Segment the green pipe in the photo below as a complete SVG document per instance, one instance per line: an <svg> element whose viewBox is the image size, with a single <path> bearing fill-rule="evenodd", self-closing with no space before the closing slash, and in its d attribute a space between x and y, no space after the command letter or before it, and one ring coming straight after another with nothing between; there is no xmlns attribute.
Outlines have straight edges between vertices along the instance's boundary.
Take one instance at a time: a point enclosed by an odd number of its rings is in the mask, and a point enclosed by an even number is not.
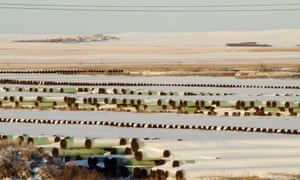
<svg viewBox="0 0 300 180"><path fill-rule="evenodd" d="M6 146L6 145L10 145L14 144L14 139L16 138L12 135L1 135L1 145Z"/></svg>
<svg viewBox="0 0 300 180"><path fill-rule="evenodd" d="M85 138L81 138L67 137L69 138L65 138L60 141L60 145L61 149L65 149L78 148L90 148L90 146L88 144L89 139Z"/></svg>
<svg viewBox="0 0 300 180"><path fill-rule="evenodd" d="M165 153L165 151L164 150L149 148L143 148L145 149L140 149L134 153L135 158L137 161L150 160L158 160L164 158L168 158L170 155L170 153Z"/></svg>
<svg viewBox="0 0 300 180"><path fill-rule="evenodd" d="M111 148L112 146L125 145L124 142L123 138L119 139L108 139L94 138L96 139L91 139L89 140L91 144L91 148ZM122 142L124 143L121 143Z"/></svg>
<svg viewBox="0 0 300 180"><path fill-rule="evenodd" d="M104 154L106 151L104 149L98 148L89 149L81 148L74 148L72 149L59 149L59 156L69 156L74 157L79 155L83 157L88 157L94 155Z"/></svg>
<svg viewBox="0 0 300 180"><path fill-rule="evenodd" d="M132 152L131 148L126 145L122 145L118 146L112 146L112 147L110 151L111 154L128 155L133 153Z"/></svg>

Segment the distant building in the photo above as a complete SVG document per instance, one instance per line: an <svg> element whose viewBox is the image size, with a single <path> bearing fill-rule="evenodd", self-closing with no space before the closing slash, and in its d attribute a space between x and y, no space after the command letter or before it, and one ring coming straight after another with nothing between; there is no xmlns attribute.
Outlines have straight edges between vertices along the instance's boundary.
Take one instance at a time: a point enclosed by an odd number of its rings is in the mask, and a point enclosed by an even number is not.
<svg viewBox="0 0 300 180"><path fill-rule="evenodd" d="M259 44L256 42L241 42L239 43L226 43L226 46L241 47L271 47L271 45L267 44Z"/></svg>

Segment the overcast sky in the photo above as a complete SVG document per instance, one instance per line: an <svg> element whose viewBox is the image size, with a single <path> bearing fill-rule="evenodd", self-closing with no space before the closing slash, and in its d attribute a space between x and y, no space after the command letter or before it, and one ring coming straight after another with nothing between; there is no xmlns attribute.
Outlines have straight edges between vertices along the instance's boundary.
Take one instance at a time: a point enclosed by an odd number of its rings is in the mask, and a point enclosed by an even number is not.
<svg viewBox="0 0 300 180"><path fill-rule="evenodd" d="M0 9L0 33L4 34L15 33L86 33L106 33L129 32L189 32L210 31L233 30L259 30L300 28L300 10L296 11L256 12L186 12L182 13L174 12L90 12L68 11L23 10L7 9ZM66 4L103 5L191 5L208 5L241 4L265 4L288 3L300 3L299 0L218 0L125 0L96 0L92 1L82 0L42 0L44 1L36 0L2 0L0 3L11 3ZM217 9L264 9L264 7L246 7L222 8ZM296 8L300 9L300 5L296 6L278 7L267 7L270 8ZM207 10L216 8L204 8ZM139 8L129 8L133 10ZM171 8L162 8L166 10ZM202 8L193 8L197 10Z"/></svg>

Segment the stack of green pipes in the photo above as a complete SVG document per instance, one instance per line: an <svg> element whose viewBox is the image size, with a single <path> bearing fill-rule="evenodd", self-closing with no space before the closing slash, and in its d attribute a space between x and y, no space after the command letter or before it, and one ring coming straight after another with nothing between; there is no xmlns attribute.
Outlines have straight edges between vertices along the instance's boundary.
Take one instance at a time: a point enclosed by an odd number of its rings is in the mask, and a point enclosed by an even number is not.
<svg viewBox="0 0 300 180"><path fill-rule="evenodd" d="M165 162L153 167L149 170L149 178L147 179L154 180L159 180L174 179L178 180L191 179L189 175L186 170L190 167L197 166L195 165L200 165L202 160L214 160L219 159L218 157L204 156L198 157L200 156L195 156L197 150L189 150L184 147L177 147L170 145L171 150L165 149L163 150L159 148L163 142L150 139L134 139L131 143L132 149L135 150L135 159L150 159L156 157L161 157ZM179 156L179 154L185 154L185 157Z"/></svg>
<svg viewBox="0 0 300 180"><path fill-rule="evenodd" d="M133 138L108 139L96 138L85 138L54 136L40 136L18 135L3 135L0 136L1 139L0 144L1 148L13 147L18 148L27 149L32 152L33 149L37 149L45 151L53 158L56 165L70 165L68 164L76 165L92 169L97 169L104 173L105 176L111 176L126 177L132 174L134 178L149 178L151 170L153 167L161 165L165 163L164 158L171 154L159 149L154 150L150 148L145 148L143 141L141 139Z"/></svg>
<svg viewBox="0 0 300 180"><path fill-rule="evenodd" d="M90 94L105 94L126 95L132 95L163 96L224 96L235 95L232 93L221 93L195 92L180 92L170 91L168 92L151 90L135 89L127 89L121 88L123 89L111 88L102 88L80 87L48 87L26 87L18 86L16 87L4 87L0 88L1 89L6 92L23 92L54 93L58 93L75 94L79 93Z"/></svg>
<svg viewBox="0 0 300 180"><path fill-rule="evenodd" d="M125 145L127 142L127 140L123 138L117 139L109 139L93 138L95 139L83 138L66 137L58 136L40 136L18 135L20 136L12 135L1 135L1 146L3 147L10 146L27 147L29 146L37 148L44 148L44 150L50 153L55 157L60 157L62 158L67 156L73 158L79 155L83 158L86 158L92 155L104 154L111 151L114 146Z"/></svg>
<svg viewBox="0 0 300 180"><path fill-rule="evenodd" d="M131 99L127 98L89 97L53 96L2 96L0 99L0 108L11 109L13 108L18 109L32 109L49 110L53 109L66 110L109 111L146 112L150 112L154 113L161 112L167 113L202 114L214 116L216 115L221 116L298 116L300 112L300 102L296 101L289 102L271 101L244 101L240 100L236 101L214 100L188 100L158 99Z"/></svg>

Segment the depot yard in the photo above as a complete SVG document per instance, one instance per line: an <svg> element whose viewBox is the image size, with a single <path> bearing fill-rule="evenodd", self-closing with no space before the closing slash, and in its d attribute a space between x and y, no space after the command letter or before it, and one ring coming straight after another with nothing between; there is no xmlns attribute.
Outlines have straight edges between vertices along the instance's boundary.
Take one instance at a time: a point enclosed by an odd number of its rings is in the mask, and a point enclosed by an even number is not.
<svg viewBox="0 0 300 180"><path fill-rule="evenodd" d="M103 178L162 179L241 178L298 178L300 161L298 155L300 151L299 141L300 127L300 82L296 79L237 79L233 77L212 77L190 76L179 77L163 76L144 76L98 75L94 72L89 75L50 73L33 73L16 72L0 74L0 124L2 156L6 157L1 166L1 177L29 178L30 177L57 178L64 175L72 176L71 171L81 166L82 178ZM18 168L12 168L16 159L20 159ZM19 156L10 156L14 152L19 152Z"/></svg>

